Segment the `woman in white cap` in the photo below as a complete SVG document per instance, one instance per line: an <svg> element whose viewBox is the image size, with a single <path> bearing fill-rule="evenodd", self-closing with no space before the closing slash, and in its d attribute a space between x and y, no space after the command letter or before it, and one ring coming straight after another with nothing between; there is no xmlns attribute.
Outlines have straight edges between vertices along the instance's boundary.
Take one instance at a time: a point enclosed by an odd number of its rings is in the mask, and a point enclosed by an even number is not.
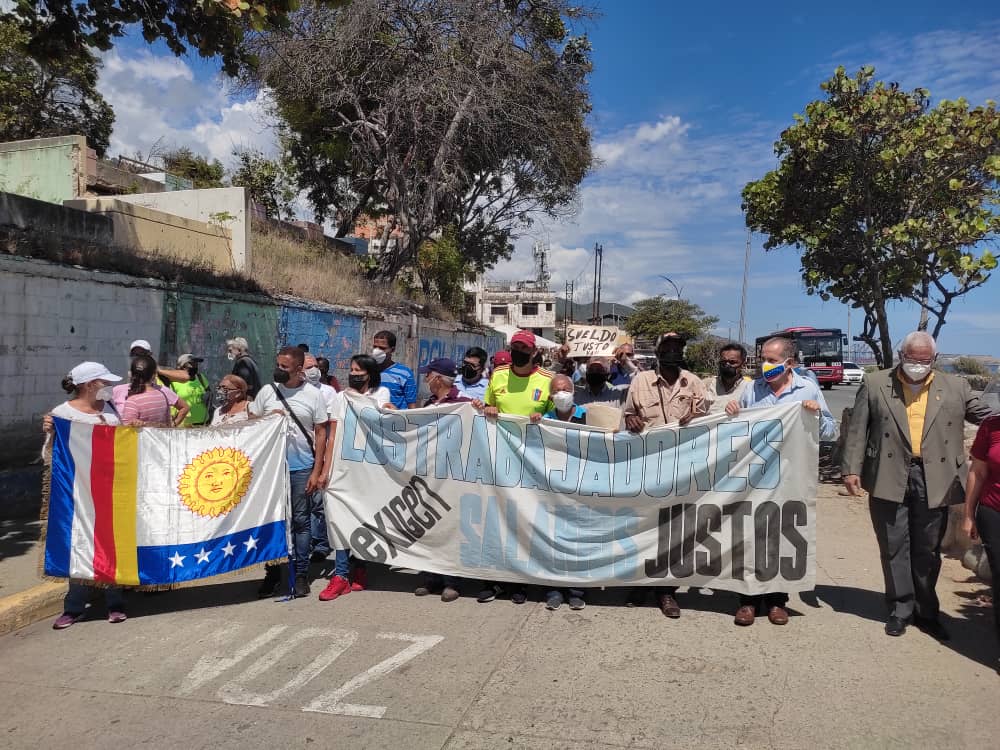
<svg viewBox="0 0 1000 750"><path fill-rule="evenodd" d="M112 383L120 382L122 378L109 372L104 365L94 362L83 362L72 369L62 382L62 387L71 397L56 407L43 419L43 430L51 435L53 416L73 421L114 426L121 423L120 417L111 402ZM58 630L68 628L84 616L86 606L94 588L71 582L64 603L64 611L53 624L53 628ZM109 623L119 623L126 620L123 589L115 586L104 589Z"/></svg>

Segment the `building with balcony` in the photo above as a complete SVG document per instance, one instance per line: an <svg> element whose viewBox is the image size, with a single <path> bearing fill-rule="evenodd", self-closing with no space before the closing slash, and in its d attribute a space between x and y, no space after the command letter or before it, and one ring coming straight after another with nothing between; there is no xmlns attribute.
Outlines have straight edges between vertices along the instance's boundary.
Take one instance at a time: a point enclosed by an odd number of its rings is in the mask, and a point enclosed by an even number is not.
<svg viewBox="0 0 1000 750"><path fill-rule="evenodd" d="M556 319L556 294L545 283L533 280L521 281L488 281L482 275L466 281L465 287L466 313L483 325L508 333L518 329L530 330L536 334L550 340L554 338Z"/></svg>

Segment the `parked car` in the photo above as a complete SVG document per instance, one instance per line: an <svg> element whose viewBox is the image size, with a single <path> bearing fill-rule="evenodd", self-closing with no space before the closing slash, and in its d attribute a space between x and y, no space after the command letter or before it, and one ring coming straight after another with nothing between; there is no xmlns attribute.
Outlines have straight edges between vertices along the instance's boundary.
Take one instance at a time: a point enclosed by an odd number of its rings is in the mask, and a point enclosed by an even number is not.
<svg viewBox="0 0 1000 750"><path fill-rule="evenodd" d="M843 362L843 373L841 383L846 384L859 384L863 382L864 378L864 370L858 364L850 362Z"/></svg>

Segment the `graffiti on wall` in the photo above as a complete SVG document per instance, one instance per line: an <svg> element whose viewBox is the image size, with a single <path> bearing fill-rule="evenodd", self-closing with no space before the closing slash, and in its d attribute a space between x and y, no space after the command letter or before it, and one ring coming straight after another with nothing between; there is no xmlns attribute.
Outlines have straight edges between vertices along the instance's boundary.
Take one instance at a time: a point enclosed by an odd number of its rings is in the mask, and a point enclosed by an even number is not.
<svg viewBox="0 0 1000 750"><path fill-rule="evenodd" d="M442 357L447 357L458 363L462 362L465 352L471 347L476 346L484 348L489 356L504 347L504 340L502 336L486 336L464 331L459 331L452 334L430 338L421 338L419 344L418 364L423 367L431 360Z"/></svg>
<svg viewBox="0 0 1000 750"><path fill-rule="evenodd" d="M173 366L171 359L183 353L192 353L205 359L200 369L214 382L231 371L232 367L226 356L226 340L239 336L247 339L252 355L264 371L268 371L274 358L279 315L279 307L254 303L246 303L224 298L213 298L182 293L168 294L164 305L162 350L168 354L168 365Z"/></svg>
<svg viewBox="0 0 1000 750"><path fill-rule="evenodd" d="M331 363L331 371L348 371L350 364L350 358L363 350L361 344L362 318L344 313L298 307L282 307L278 330L278 340L280 344L296 345L300 343L307 344L312 355L327 357Z"/></svg>

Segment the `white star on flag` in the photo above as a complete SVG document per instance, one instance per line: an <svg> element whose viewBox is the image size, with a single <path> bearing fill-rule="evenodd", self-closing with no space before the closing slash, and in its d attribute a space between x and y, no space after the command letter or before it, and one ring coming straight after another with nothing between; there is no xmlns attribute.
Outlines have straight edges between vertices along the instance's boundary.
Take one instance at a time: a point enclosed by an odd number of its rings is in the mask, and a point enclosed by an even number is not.
<svg viewBox="0 0 1000 750"><path fill-rule="evenodd" d="M227 545L222 548L223 553L224 551L224 556L228 557L233 555L235 547L231 542L227 542Z"/></svg>
<svg viewBox="0 0 1000 750"><path fill-rule="evenodd" d="M243 543L246 548L248 553L251 549L255 549L257 546L257 541L254 537L250 536L248 540Z"/></svg>
<svg viewBox="0 0 1000 750"><path fill-rule="evenodd" d="M168 558L171 562L171 569L174 567L183 567L183 560L186 559L186 556L181 556L176 550L173 556Z"/></svg>
<svg viewBox="0 0 1000 750"><path fill-rule="evenodd" d="M196 554L197 562L200 563L207 563L209 560L210 553L205 551L204 547Z"/></svg>

